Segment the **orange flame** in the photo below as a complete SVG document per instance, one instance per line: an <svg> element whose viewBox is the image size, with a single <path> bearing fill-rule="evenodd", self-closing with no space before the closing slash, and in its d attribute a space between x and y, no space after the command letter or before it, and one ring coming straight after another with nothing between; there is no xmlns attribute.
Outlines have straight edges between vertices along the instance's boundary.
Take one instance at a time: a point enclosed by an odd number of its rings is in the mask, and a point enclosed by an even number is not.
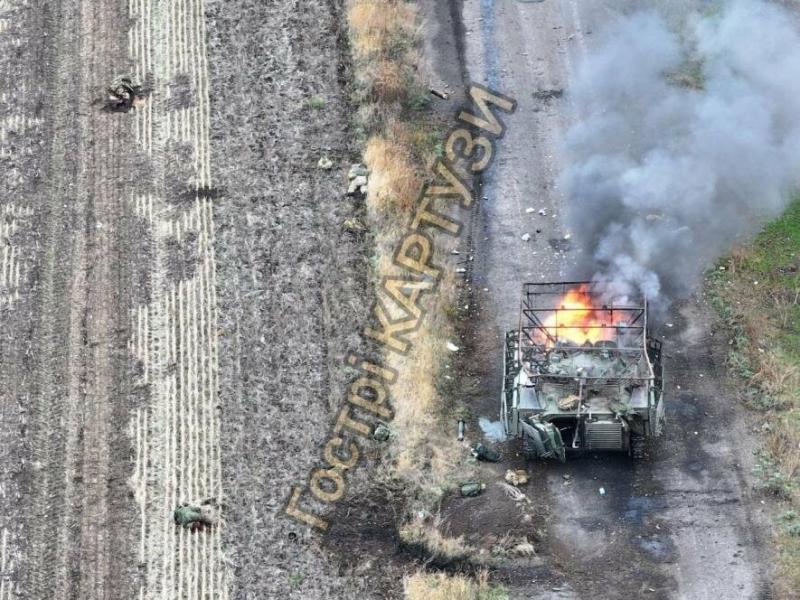
<svg viewBox="0 0 800 600"><path fill-rule="evenodd" d="M625 315L615 314L610 311L592 310L600 307L594 306L587 285L583 284L565 294L560 301L559 306L544 322L544 330L548 335L547 347L554 346L553 340L579 346L588 341L593 344L599 341L616 339L616 331L613 327L624 321Z"/></svg>

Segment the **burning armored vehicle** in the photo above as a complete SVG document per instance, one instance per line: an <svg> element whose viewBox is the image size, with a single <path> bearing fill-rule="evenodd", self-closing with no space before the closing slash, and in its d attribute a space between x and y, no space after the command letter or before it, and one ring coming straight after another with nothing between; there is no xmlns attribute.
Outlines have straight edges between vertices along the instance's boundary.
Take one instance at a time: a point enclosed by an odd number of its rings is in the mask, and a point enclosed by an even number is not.
<svg viewBox="0 0 800 600"><path fill-rule="evenodd" d="M532 283L524 285L519 330L507 332L501 405L501 415L507 434L521 438L528 458L557 458L564 461L567 452L589 450L626 451L635 458L641 458L646 440L660 435L664 423L663 374L661 359L661 342L648 335L646 298L628 299L621 305L612 303L597 282L568 282L564 283Z"/></svg>

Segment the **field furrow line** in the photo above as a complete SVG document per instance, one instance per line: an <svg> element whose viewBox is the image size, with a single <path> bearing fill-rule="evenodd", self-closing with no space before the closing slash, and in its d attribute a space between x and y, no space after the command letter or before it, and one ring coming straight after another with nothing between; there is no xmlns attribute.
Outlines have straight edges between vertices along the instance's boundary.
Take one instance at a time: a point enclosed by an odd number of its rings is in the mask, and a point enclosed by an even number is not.
<svg viewBox="0 0 800 600"><path fill-rule="evenodd" d="M216 309L212 203L203 195L210 182L208 94L203 3L192 0L160 1L130 0L129 11L133 18L130 48L140 77L152 88L144 106L137 110L136 135L146 153L161 163L154 167L153 189L164 190L165 173L172 168L171 141L189 143L193 154L190 165L196 192L194 206L184 210L167 192L136 199L136 214L148 224L154 240L150 303L137 318L144 330L131 345L131 351L142 363L142 376L150 385L151 394L148 409L135 416L138 428L146 427L147 433L138 431L135 478L148 485L142 526L143 550L148 576L140 593L143 598L227 598L225 569L221 548L220 524L204 531L176 530L171 521L171 510L181 502L197 503L212 498L223 501L218 443L219 426L216 408ZM196 239L194 275L166 283L165 268L171 251ZM178 104L182 78L188 78L194 98L188 105ZM147 439L146 448L139 448L142 439Z"/></svg>

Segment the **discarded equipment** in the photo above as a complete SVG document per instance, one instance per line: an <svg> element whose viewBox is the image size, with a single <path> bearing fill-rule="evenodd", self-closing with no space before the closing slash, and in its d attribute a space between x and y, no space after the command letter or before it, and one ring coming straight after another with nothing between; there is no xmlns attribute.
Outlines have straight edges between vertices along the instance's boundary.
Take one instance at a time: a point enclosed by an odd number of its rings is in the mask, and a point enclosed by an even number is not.
<svg viewBox="0 0 800 600"><path fill-rule="evenodd" d="M466 482L461 485L460 492L463 497L474 497L480 495L485 488L485 484L475 481Z"/></svg>
<svg viewBox="0 0 800 600"><path fill-rule="evenodd" d="M526 469L521 469L511 470L507 470L504 478L506 482L514 486L523 486L527 484L529 480L529 476Z"/></svg>
<svg viewBox="0 0 800 600"><path fill-rule="evenodd" d="M661 434L664 422L663 379L661 342L648 336L646 298L627 299L619 304L606 294L600 282L568 282L564 283L531 283L524 286L519 330L507 332L501 407L501 418L507 434L521 438L528 458L557 458L564 462L567 451L600 450L626 451L635 458L643 457L645 441Z"/></svg>

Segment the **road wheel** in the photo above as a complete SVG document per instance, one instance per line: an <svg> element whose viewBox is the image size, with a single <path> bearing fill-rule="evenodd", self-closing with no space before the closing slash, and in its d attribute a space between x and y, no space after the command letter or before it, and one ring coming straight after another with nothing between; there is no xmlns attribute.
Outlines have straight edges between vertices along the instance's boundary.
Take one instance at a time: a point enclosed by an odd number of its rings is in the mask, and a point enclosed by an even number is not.
<svg viewBox="0 0 800 600"><path fill-rule="evenodd" d="M640 460L645 458L646 442L645 438L641 435L632 433L630 436L629 453L634 460Z"/></svg>

